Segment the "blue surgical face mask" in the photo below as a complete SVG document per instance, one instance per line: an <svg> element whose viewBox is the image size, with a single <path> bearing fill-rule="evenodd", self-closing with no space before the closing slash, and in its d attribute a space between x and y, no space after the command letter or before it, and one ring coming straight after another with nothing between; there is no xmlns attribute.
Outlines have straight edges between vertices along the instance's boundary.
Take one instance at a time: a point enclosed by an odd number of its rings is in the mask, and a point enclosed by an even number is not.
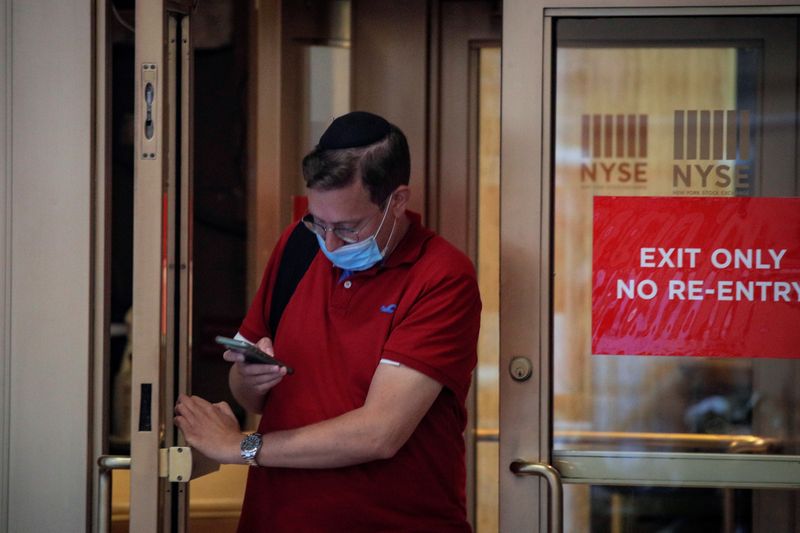
<svg viewBox="0 0 800 533"><path fill-rule="evenodd" d="M396 217L393 223L391 232L386 245L382 250L378 248L376 238L382 227L388 213L392 195L387 202L387 206L380 224L375 233L366 239L355 243L344 245L333 251L329 251L326 246L323 238L318 233L316 236L320 247L322 251L334 265L344 270L357 271L367 270L382 260L384 257L394 232L396 221Z"/></svg>

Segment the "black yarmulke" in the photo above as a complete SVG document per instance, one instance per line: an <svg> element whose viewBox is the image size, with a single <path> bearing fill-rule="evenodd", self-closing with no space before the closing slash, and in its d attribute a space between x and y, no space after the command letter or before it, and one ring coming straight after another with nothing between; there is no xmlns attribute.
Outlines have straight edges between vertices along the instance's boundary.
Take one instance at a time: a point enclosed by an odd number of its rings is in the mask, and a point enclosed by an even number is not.
<svg viewBox="0 0 800 533"><path fill-rule="evenodd" d="M365 111L355 111L336 118L319 139L318 147L323 150L352 148L370 145L381 140L387 136L391 127L390 123L380 116Z"/></svg>

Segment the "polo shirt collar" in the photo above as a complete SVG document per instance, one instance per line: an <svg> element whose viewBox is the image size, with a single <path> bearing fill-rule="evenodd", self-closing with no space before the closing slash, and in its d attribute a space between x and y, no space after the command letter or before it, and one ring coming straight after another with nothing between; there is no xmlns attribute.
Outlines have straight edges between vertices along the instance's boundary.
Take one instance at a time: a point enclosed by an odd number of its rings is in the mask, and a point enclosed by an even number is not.
<svg viewBox="0 0 800 533"><path fill-rule="evenodd" d="M391 268L405 264L416 262L423 252L424 245L428 240L434 236L433 232L422 226L420 214L407 210L406 215L410 222L408 229L406 233L396 247L386 259L380 264L385 268Z"/></svg>

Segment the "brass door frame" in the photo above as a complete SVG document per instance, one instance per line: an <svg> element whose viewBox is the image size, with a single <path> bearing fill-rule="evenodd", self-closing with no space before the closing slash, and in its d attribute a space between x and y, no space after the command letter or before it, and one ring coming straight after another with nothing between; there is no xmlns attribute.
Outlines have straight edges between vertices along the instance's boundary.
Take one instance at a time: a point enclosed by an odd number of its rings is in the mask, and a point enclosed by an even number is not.
<svg viewBox="0 0 800 533"><path fill-rule="evenodd" d="M539 463L549 463L551 377L548 346L549 324L548 308L550 285L546 276L549 245L546 221L550 219L549 208L549 164L546 160L549 118L549 73L544 60L550 56L550 25L545 23L544 3L510 0L503 3L501 128L500 321L500 519L500 531L546 531L547 488L543 481L518 477L508 470L510 464L517 459ZM512 380L507 370L512 357L529 357L533 367L532 377L523 383Z"/></svg>
<svg viewBox="0 0 800 533"><path fill-rule="evenodd" d="M178 433L172 422L172 406L179 391L189 390L190 355L191 227L192 58L189 17L179 4L162 0L140 0L136 5L134 141L134 244L132 346L131 484L130 531L181 531L186 528L188 491L184 484L171 484L161 476L164 465L160 450L178 444Z"/></svg>

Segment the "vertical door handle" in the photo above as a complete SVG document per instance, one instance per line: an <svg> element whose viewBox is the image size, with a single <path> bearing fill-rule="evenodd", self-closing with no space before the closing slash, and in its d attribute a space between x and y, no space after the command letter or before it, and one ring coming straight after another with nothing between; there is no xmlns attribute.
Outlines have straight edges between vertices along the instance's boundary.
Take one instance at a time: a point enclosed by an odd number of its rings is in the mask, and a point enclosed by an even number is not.
<svg viewBox="0 0 800 533"><path fill-rule="evenodd" d="M186 482L219 470L220 464L205 457L188 447L177 447L163 448L159 450L159 476L166 478L171 482ZM131 466L131 457L104 455L98 458L97 462L99 470L97 527L96 531L100 533L109 533L111 525L111 502L112 470L129 470Z"/></svg>
<svg viewBox="0 0 800 533"><path fill-rule="evenodd" d="M144 63L141 67L141 118L142 122L140 132L140 159L151 160L157 159L159 152L158 125L160 104L158 100L158 69L156 63Z"/></svg>
<svg viewBox="0 0 800 533"><path fill-rule="evenodd" d="M563 486L560 474L555 468L550 465L541 463L534 463L521 460L515 460L510 465L510 469L516 476L534 476L543 477L547 480L550 492L550 501L549 520L551 533L562 533L563 529L562 519L563 517Z"/></svg>
<svg viewBox="0 0 800 533"><path fill-rule="evenodd" d="M99 480L97 498L98 502L97 522L97 526L95 530L99 533L108 533L111 529L111 498L112 470L125 469L130 469L131 459L130 457L102 455L98 458L97 462L99 469Z"/></svg>

